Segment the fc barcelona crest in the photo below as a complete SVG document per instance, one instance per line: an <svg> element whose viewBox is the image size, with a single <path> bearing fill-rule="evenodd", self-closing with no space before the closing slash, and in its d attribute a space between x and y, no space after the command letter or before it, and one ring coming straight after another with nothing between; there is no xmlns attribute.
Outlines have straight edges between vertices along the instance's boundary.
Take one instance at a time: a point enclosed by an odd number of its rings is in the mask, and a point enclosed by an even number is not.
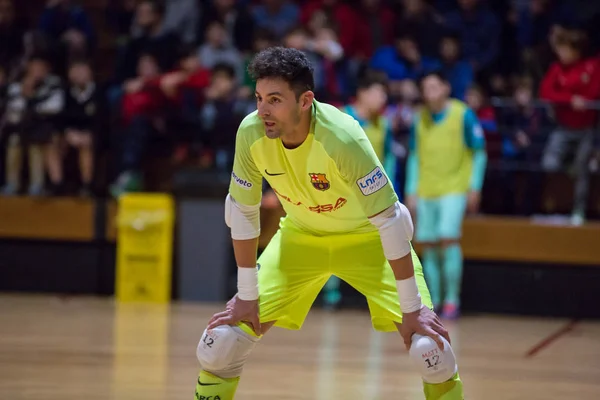
<svg viewBox="0 0 600 400"><path fill-rule="evenodd" d="M311 183L315 189L323 191L328 190L330 187L330 182L326 179L326 174L320 173L310 173L309 175L311 179Z"/></svg>

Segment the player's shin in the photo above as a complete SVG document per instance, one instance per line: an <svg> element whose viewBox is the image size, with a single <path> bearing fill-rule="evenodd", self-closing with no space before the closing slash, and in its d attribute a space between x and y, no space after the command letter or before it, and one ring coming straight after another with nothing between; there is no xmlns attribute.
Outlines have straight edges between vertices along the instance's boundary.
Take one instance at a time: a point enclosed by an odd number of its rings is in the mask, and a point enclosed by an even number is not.
<svg viewBox="0 0 600 400"><path fill-rule="evenodd" d="M196 386L195 400L233 400L244 365L259 338L243 325L235 326L223 325L210 330L205 330L197 347L197 356L202 368L200 372Z"/></svg>
<svg viewBox="0 0 600 400"><path fill-rule="evenodd" d="M455 356L451 346L446 339L442 339L444 344L444 349L440 350L438 346L431 338L415 334L412 338L412 344L409 352L411 360L422 376L425 398L427 400L463 400L463 386L459 376Z"/></svg>

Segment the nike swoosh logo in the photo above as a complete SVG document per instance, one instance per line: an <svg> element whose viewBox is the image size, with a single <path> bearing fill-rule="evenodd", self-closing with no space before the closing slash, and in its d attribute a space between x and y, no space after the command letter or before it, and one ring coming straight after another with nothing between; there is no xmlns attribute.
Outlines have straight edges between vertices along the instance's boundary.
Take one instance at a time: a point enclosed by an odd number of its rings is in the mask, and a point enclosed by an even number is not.
<svg viewBox="0 0 600 400"><path fill-rule="evenodd" d="M265 168L265 173L270 176L277 176L285 174L286 173L269 173Z"/></svg>
<svg viewBox="0 0 600 400"><path fill-rule="evenodd" d="M198 381L197 381L199 385L204 386L209 386L218 385L221 383L202 383L200 380L200 378L198 378Z"/></svg>

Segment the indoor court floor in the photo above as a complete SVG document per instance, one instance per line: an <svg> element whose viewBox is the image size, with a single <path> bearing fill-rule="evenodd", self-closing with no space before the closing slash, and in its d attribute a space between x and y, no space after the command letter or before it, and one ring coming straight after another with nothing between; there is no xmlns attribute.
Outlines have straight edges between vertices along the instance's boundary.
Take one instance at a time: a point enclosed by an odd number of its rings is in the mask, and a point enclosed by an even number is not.
<svg viewBox="0 0 600 400"><path fill-rule="evenodd" d="M197 342L211 314L220 310L221 305L176 304L168 305L118 304L112 299L79 297L67 298L43 296L0 295L0 400L7 400L193 400L198 368L195 352ZM374 333L366 312L361 310L329 313L314 308L300 333L273 328L258 345L246 368L235 400L303 399L328 400L423 399L419 377L410 367L407 354L398 333ZM461 369L467 400L503 400L600 399L600 322L558 320L501 316L467 316L454 324L447 324Z"/></svg>

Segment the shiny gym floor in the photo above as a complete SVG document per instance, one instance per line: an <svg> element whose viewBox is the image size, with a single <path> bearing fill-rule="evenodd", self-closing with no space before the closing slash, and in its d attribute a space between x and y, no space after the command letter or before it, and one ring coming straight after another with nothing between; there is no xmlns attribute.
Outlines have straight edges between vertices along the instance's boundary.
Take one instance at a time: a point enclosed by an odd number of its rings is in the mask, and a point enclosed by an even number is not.
<svg viewBox="0 0 600 400"><path fill-rule="evenodd" d="M180 400L193 400L198 368L194 348L208 320L222 305L175 304L169 305L123 305L105 298L0 295L0 399L5 400ZM301 399L330 400L423 399L419 377L410 367L401 339L397 333L382 334L372 331L366 311L345 311L331 314L314 308L300 332L272 329L258 345L245 370L236 400ZM467 400L503 400L600 399L600 322L558 320L480 315L465 317L455 324L448 324L464 382Z"/></svg>

